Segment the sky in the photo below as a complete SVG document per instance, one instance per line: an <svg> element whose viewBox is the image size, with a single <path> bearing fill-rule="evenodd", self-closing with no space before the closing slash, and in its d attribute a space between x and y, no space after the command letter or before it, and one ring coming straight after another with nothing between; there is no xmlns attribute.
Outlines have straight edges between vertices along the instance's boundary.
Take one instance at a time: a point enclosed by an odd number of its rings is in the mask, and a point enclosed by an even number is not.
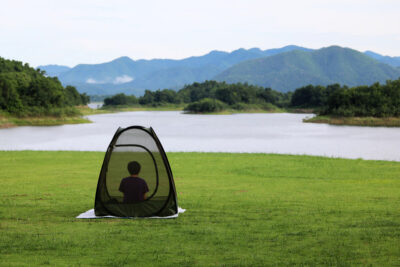
<svg viewBox="0 0 400 267"><path fill-rule="evenodd" d="M292 44L315 49L332 45L352 48L361 51L371 50L384 55L400 56L400 0L300 0L296 1L282 0L278 1L246 0L203 0L199 1L185 0L148 0L144 1L128 0L0 0L0 57L27 62L32 66L52 64L64 65L72 67L80 63L95 64L109 61L122 56L127 56L135 60L140 59L165 58L179 59L191 56L200 56L213 50L232 51L242 47L247 49L255 47L263 49L277 48Z"/></svg>

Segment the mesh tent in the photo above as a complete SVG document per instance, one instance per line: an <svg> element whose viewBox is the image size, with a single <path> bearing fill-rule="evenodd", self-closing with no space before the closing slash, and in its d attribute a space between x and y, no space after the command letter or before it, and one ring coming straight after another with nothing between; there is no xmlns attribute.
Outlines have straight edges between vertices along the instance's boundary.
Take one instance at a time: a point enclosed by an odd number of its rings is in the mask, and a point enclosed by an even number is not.
<svg viewBox="0 0 400 267"><path fill-rule="evenodd" d="M119 128L116 132L107 150L99 177L95 200L95 216L102 216L111 215L121 217L144 217L159 216L164 217L177 214L178 210L176 192L172 174L169 163L163 148L153 129L139 126L132 126L125 128ZM128 163L134 161L140 163L141 167L139 175L147 184L148 190L146 199L127 203L124 200L124 194L119 191L122 179L130 175L127 168Z"/></svg>

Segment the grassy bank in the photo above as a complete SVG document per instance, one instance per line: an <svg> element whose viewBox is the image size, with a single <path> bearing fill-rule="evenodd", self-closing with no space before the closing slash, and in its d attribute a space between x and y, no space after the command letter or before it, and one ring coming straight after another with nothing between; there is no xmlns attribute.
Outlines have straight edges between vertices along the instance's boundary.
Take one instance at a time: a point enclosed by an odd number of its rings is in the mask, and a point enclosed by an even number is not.
<svg viewBox="0 0 400 267"><path fill-rule="evenodd" d="M52 126L68 124L90 123L90 120L86 119L81 116L69 116L55 117L51 116L31 117L19 117L15 116L5 113L0 113L0 128L7 128L19 126Z"/></svg>
<svg viewBox="0 0 400 267"><path fill-rule="evenodd" d="M179 205L188 210L177 219L167 220L138 220L116 219L82 220L74 219L78 214L93 207L96 184L104 153L90 152L4 152L0 153L0 253L2 266L50 265L55 266L191 266L254 266L277 265L397 265L400 259L400 217L399 213L400 197L400 163L392 162L334 159L318 157L254 154L193 153L168 153L175 179Z"/></svg>
<svg viewBox="0 0 400 267"><path fill-rule="evenodd" d="M304 119L303 122L320 123L325 123L335 125L342 125L365 126L370 126L377 127L381 126L386 127L400 127L400 117L379 118L375 117L344 117L324 116L317 116L312 118Z"/></svg>

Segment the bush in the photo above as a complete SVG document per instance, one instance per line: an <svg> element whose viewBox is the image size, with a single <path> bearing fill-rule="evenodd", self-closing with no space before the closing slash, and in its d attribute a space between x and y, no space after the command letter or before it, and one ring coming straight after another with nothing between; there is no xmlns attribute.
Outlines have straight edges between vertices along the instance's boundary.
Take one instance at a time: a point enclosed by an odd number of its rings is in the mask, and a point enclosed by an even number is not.
<svg viewBox="0 0 400 267"><path fill-rule="evenodd" d="M241 103L237 103L232 105L231 104L231 108L237 110L246 110L244 109L248 108L248 105Z"/></svg>
<svg viewBox="0 0 400 267"><path fill-rule="evenodd" d="M206 98L202 99L202 100L194 102L190 104L184 108L184 111L196 113L206 113L222 111L225 107L225 104L220 101L215 99Z"/></svg>
<svg viewBox="0 0 400 267"><path fill-rule="evenodd" d="M111 97L108 97L104 99L104 106L108 106L127 105L134 105L138 103L138 99L133 95L129 96L124 94L125 93L119 93L121 94L117 94Z"/></svg>

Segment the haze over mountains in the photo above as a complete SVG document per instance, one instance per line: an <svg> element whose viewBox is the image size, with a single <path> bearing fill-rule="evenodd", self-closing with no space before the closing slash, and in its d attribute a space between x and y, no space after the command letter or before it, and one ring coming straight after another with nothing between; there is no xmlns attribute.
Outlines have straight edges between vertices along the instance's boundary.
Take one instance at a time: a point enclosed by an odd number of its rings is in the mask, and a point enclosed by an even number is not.
<svg viewBox="0 0 400 267"><path fill-rule="evenodd" d="M142 95L145 89L153 90L166 88L179 89L186 84L208 80L225 81L229 83L246 82L285 92L290 91L308 84L323 85L338 83L352 86L384 82L389 79L398 79L400 75L400 57L386 57L370 51L362 53L352 49L335 46L314 50L294 45L276 49L262 50L257 48L247 49L239 49L232 52L212 51L204 56L191 57L180 60L163 59L141 60L133 60L128 57L120 57L110 62L99 64L80 64L72 68L54 65L38 66L50 76L57 76L64 85L75 85L80 92L85 92L92 95L97 94L106 94L110 95L122 92L130 94Z"/></svg>

